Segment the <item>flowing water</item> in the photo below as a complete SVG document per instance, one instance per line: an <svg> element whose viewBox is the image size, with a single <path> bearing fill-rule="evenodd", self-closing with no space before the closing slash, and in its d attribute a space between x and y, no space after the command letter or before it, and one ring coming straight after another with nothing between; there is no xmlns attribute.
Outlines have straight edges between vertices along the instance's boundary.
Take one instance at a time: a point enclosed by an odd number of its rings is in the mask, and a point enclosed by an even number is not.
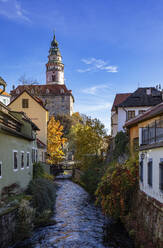
<svg viewBox="0 0 163 248"><path fill-rule="evenodd" d="M15 246L17 248L23 247L40 248L52 247L59 248L102 248L106 247L113 248L127 248L133 246L123 245L118 245L122 242L112 242L109 244L104 244L104 239L106 227L106 224L108 224L108 219L105 218L101 212L101 210L95 207L91 201L87 192L83 188L78 185L67 179L62 180L57 178L57 183L59 187L57 192L56 207L55 214L53 218L56 222L56 224L52 226L44 227L37 230L30 239L20 243Z"/></svg>

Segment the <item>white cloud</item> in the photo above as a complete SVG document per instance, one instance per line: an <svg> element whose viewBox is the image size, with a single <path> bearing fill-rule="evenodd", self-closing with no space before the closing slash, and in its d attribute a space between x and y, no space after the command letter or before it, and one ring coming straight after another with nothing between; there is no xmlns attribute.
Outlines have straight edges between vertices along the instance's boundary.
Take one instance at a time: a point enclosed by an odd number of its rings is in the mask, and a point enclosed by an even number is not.
<svg viewBox="0 0 163 248"><path fill-rule="evenodd" d="M107 85L97 85L95 86L83 89L82 92L87 94L96 95L97 94L99 90L107 89L110 87Z"/></svg>
<svg viewBox="0 0 163 248"><path fill-rule="evenodd" d="M15 19L23 20L27 22L31 22L29 18L27 17L27 13L22 7L20 3L16 0L0 0L0 15L7 17L8 19L12 19L17 20Z"/></svg>
<svg viewBox="0 0 163 248"><path fill-rule="evenodd" d="M91 70L92 69L89 68L85 69L77 69L77 72L84 73L82 72L87 72Z"/></svg>
<svg viewBox="0 0 163 248"><path fill-rule="evenodd" d="M118 68L117 66L109 65L108 62L105 61L101 59L92 58L88 59L82 59L81 61L85 64L91 66L85 69L78 69L77 71L81 73L85 72L94 71L100 71L100 70L113 73L118 72Z"/></svg>

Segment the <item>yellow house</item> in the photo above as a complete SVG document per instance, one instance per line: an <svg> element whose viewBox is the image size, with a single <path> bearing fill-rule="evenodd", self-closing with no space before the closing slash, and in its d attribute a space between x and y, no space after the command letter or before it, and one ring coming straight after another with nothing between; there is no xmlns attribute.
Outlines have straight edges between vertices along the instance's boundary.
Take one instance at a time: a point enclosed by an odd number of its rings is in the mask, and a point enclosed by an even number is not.
<svg viewBox="0 0 163 248"><path fill-rule="evenodd" d="M129 121L125 123L125 127L128 131L129 132L130 144L130 150L132 154L138 147L139 143L139 130L142 128L147 127L151 125L153 125L153 123L158 121L162 119L163 117L163 103L161 103L157 105L153 107L152 107L142 114L139 115Z"/></svg>
<svg viewBox="0 0 163 248"><path fill-rule="evenodd" d="M12 111L14 111L25 112L28 117L39 127L40 131L38 131L38 138L46 147L47 141L47 125L49 117L48 111L43 105L43 104L42 100L37 97L33 97L28 91L25 90L21 93L8 105Z"/></svg>

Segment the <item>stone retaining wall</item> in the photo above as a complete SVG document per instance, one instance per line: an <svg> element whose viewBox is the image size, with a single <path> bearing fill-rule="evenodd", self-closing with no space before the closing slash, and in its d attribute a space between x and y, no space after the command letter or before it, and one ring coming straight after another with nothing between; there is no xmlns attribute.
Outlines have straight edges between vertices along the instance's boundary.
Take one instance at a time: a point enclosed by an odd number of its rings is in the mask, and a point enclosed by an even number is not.
<svg viewBox="0 0 163 248"><path fill-rule="evenodd" d="M17 209L13 209L0 216L0 247L2 248L6 248L11 244L13 243L15 238L16 222Z"/></svg>
<svg viewBox="0 0 163 248"><path fill-rule="evenodd" d="M132 234L134 239L135 239L136 247L149 248L162 248L163 246L163 204L148 196L143 192L142 191L138 191L137 195L134 199L134 200L131 213L130 213L124 221L129 232L130 233Z"/></svg>

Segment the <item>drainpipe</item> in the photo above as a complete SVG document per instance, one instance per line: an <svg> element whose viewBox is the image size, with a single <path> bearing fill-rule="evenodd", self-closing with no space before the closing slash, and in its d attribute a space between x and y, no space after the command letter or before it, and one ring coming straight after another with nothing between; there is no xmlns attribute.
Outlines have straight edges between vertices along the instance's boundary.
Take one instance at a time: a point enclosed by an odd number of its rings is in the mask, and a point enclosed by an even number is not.
<svg viewBox="0 0 163 248"><path fill-rule="evenodd" d="M126 113L126 122L127 120L127 111L123 106L122 108Z"/></svg>

